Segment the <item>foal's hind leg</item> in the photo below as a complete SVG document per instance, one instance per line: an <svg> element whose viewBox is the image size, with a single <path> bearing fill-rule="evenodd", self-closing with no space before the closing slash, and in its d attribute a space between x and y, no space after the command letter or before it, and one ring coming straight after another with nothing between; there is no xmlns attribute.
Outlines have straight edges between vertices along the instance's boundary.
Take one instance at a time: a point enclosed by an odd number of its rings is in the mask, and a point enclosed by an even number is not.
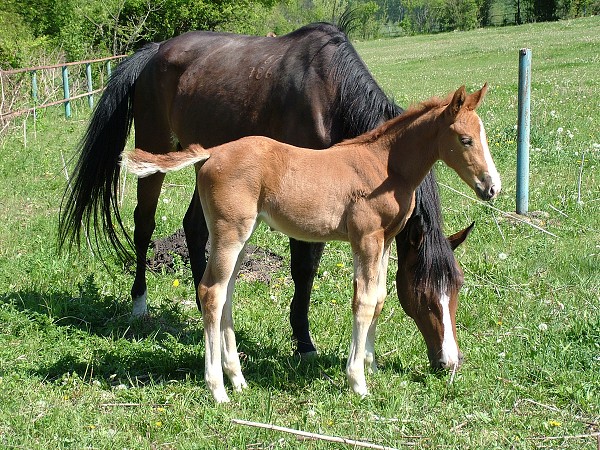
<svg viewBox="0 0 600 450"><path fill-rule="evenodd" d="M307 355L316 354L317 351L310 337L308 316L310 297L314 279L324 248L324 244L320 243L310 243L298 241L290 238L291 266L291 272L294 283L295 290L290 307L290 322L293 333L292 337L297 345L296 351L301 355Z"/></svg>
<svg viewBox="0 0 600 450"><path fill-rule="evenodd" d="M204 326L205 346L205 381L215 400L220 403L229 401L223 382L223 370L227 374L234 387L238 391L245 387L246 383L242 374L233 327L232 312L232 296L236 273L241 261L244 246L251 233L252 225L248 227L247 232L240 235L235 228L233 230L225 224L211 235L211 251L206 270L198 289L198 297L202 312Z"/></svg>
<svg viewBox="0 0 600 450"><path fill-rule="evenodd" d="M165 175L161 173L157 173L148 177L139 179L137 187L137 205L134 212L134 221L135 225L134 234L134 241L136 252L136 270L135 279L131 291L133 303L132 313L132 317L144 317L147 313L147 297L146 272L146 257L152 234L155 227L155 214L161 188Z"/></svg>
<svg viewBox="0 0 600 450"><path fill-rule="evenodd" d="M390 246L388 245L384 252L383 256L380 263L380 267L378 277L377 302L373 318L368 330L365 349L365 361L371 373L375 373L377 370L377 363L375 357L375 348L376 328L379 316L383 308L387 292L386 285Z"/></svg>

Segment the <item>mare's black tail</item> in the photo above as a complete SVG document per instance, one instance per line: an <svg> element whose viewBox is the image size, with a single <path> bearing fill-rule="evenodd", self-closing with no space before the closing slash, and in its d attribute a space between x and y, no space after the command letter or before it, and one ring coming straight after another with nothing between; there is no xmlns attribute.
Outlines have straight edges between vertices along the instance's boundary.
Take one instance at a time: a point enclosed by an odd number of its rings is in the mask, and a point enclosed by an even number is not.
<svg viewBox="0 0 600 450"><path fill-rule="evenodd" d="M122 62L112 74L94 112L85 134L78 146L80 153L72 178L64 193L59 220L58 238L59 248L70 247L75 243L79 248L82 229L94 237L95 244L98 249L101 243L109 243L121 259L129 260L132 254L119 237L119 228L123 233L128 244L132 247L132 239L124 229L118 209L119 158L128 138L133 119L133 97L136 80L150 59L157 53L159 45L154 43L147 45Z"/></svg>

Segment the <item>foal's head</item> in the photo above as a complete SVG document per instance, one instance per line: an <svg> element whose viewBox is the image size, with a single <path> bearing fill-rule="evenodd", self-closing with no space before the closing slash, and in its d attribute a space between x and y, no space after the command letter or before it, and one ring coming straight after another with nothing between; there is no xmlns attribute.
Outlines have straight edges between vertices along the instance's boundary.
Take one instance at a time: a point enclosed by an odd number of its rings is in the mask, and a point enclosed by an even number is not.
<svg viewBox="0 0 600 450"><path fill-rule="evenodd" d="M430 230L426 230L422 217L417 215L410 218L402 232L406 234L405 238L398 240L398 269L396 277L397 292L403 309L416 323L426 342L430 364L434 369L459 367L462 363L463 356L458 347L455 319L459 292L464 280L462 271L455 258L449 258L434 254L425 255L424 252L451 252L466 239L474 224L447 238L442 235L436 246L429 246L426 250L423 244ZM443 264L434 269L442 273L431 273L432 267L440 262ZM444 261L452 261L452 266L444 267Z"/></svg>
<svg viewBox="0 0 600 450"><path fill-rule="evenodd" d="M474 110L481 104L488 88L486 83L480 90L470 94L466 94L464 85L454 93L444 112L444 119L448 121L449 126L441 131L444 135L442 140L444 144L440 149L440 157L445 163L456 171L459 175L477 194L482 200L490 200L496 197L501 188L501 181L489 151L485 129L481 120Z"/></svg>

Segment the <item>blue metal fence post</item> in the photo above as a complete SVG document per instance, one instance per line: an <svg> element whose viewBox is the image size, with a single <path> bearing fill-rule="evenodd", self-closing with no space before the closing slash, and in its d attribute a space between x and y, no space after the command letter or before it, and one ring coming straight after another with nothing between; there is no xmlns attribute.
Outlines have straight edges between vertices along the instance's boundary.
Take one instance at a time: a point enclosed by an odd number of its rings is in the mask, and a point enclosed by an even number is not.
<svg viewBox="0 0 600 450"><path fill-rule="evenodd" d="M516 187L516 210L517 214L527 214L528 210L529 176L529 153L530 131L530 103L531 81L531 49L521 49L519 53L519 73L518 96L518 113L517 136L517 164Z"/></svg>
<svg viewBox="0 0 600 450"><path fill-rule="evenodd" d="M92 91L93 90L92 81L91 63L87 63L86 66L86 74L88 93L89 91L88 99L88 103L90 108L93 108L94 102Z"/></svg>
<svg viewBox="0 0 600 450"><path fill-rule="evenodd" d="M68 66L63 66L62 70L63 82L64 99L66 100L65 105L65 117L70 119L71 115L71 111L69 87L68 70Z"/></svg>
<svg viewBox="0 0 600 450"><path fill-rule="evenodd" d="M34 108L37 107L38 101L38 91L37 78L37 74L35 70L33 70L32 72L31 70L32 84L32 96L33 100ZM36 109L33 110L34 120L36 117Z"/></svg>

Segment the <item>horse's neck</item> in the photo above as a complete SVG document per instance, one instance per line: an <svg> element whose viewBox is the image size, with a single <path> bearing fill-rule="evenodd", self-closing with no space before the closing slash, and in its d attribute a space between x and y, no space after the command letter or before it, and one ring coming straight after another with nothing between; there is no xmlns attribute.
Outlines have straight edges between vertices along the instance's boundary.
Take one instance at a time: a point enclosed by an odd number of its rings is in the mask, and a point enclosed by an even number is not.
<svg viewBox="0 0 600 450"><path fill-rule="evenodd" d="M436 137L438 126L434 123L439 116L433 110L410 122L390 131L389 141L389 162L388 166L391 172L401 177L407 183L416 189L439 158L439 146Z"/></svg>

